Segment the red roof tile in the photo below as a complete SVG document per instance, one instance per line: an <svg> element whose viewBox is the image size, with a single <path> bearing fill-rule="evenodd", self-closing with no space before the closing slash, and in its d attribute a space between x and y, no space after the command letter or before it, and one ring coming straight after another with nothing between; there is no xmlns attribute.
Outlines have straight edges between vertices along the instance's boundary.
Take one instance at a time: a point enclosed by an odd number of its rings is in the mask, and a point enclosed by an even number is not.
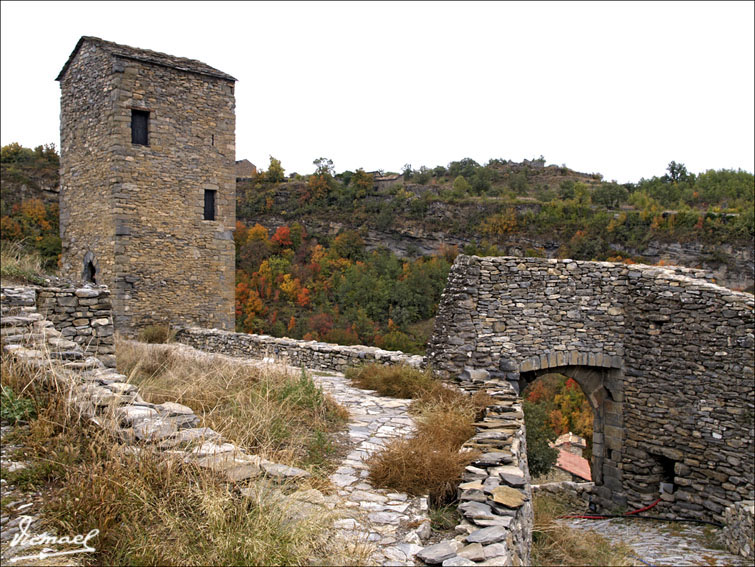
<svg viewBox="0 0 755 567"><path fill-rule="evenodd" d="M591 474L590 463L585 458L571 453L559 447L559 453L557 462L555 466L563 470L588 481L592 481Z"/></svg>

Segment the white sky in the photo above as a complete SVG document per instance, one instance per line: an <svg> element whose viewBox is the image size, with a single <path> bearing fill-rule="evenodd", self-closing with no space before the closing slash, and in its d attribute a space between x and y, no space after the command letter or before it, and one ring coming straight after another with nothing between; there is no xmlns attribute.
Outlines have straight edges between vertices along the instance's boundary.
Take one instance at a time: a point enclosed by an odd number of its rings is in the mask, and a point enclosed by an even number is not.
<svg viewBox="0 0 755 567"><path fill-rule="evenodd" d="M400 171L404 164L436 166L468 156L483 164L492 157L519 160L544 155L547 161L624 182L663 174L670 160L684 163L691 172L723 168L754 170L755 2L586 3L331 2L181 2L1 2L1 144L16 141L28 147L51 142L59 146L59 85L54 80L82 34L200 60L236 77L237 155L267 169L270 154L280 159L287 172L311 173L314 159L323 156L332 159L337 171L359 168Z"/></svg>

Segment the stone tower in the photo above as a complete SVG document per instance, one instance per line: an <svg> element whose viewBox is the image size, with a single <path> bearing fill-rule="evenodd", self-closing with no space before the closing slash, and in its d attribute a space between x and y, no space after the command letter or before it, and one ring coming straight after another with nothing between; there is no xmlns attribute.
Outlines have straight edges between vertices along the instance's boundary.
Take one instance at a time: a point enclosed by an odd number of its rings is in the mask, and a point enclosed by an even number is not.
<svg viewBox="0 0 755 567"><path fill-rule="evenodd" d="M93 281L111 287L116 328L128 334L148 324L185 324L233 330L234 322L235 132L235 79L201 62L111 43L94 37L81 37L57 78L61 87L60 231L63 244L62 276Z"/></svg>

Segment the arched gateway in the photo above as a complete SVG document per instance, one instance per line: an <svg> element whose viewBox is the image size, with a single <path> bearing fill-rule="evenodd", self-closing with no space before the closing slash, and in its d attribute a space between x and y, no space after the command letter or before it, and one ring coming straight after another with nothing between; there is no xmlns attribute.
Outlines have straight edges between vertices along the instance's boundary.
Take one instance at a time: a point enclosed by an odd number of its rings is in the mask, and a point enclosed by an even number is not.
<svg viewBox="0 0 755 567"><path fill-rule="evenodd" d="M726 505L753 497L753 454L755 387L753 371L753 296L734 292L699 278L696 270L566 260L459 257L451 270L428 351L428 362L445 377L466 382L467 387L492 388L506 381L520 391L541 374L558 372L574 378L588 397L595 413L593 447L594 500L605 508L615 505L637 508L658 499L663 485L664 513L720 521Z"/></svg>

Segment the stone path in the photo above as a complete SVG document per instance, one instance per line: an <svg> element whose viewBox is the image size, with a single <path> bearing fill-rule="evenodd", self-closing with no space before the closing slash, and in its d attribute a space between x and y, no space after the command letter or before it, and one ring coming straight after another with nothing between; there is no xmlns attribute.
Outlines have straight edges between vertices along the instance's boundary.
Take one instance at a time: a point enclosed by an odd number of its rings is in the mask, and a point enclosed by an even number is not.
<svg viewBox="0 0 755 567"><path fill-rule="evenodd" d="M675 523L644 520L632 520L616 519L602 520L570 519L561 521L576 529L593 531L612 541L622 541L634 551L633 566L717 566L750 565L748 561L720 549L712 549L713 545L705 534L706 526L692 523ZM719 528L714 528L716 533L720 532Z"/></svg>
<svg viewBox="0 0 755 567"><path fill-rule="evenodd" d="M314 381L350 411L349 436L354 447L330 479L338 488L338 494L343 498L345 510L344 518L336 521L335 526L344 538L375 544L369 562L380 565L415 565L414 557L423 547L423 543L431 533L426 498L412 497L405 494L373 487L368 481L366 459L392 438L410 436L414 430L414 423L408 412L409 400L390 398L377 395L374 391L355 388L342 374L311 371Z"/></svg>

